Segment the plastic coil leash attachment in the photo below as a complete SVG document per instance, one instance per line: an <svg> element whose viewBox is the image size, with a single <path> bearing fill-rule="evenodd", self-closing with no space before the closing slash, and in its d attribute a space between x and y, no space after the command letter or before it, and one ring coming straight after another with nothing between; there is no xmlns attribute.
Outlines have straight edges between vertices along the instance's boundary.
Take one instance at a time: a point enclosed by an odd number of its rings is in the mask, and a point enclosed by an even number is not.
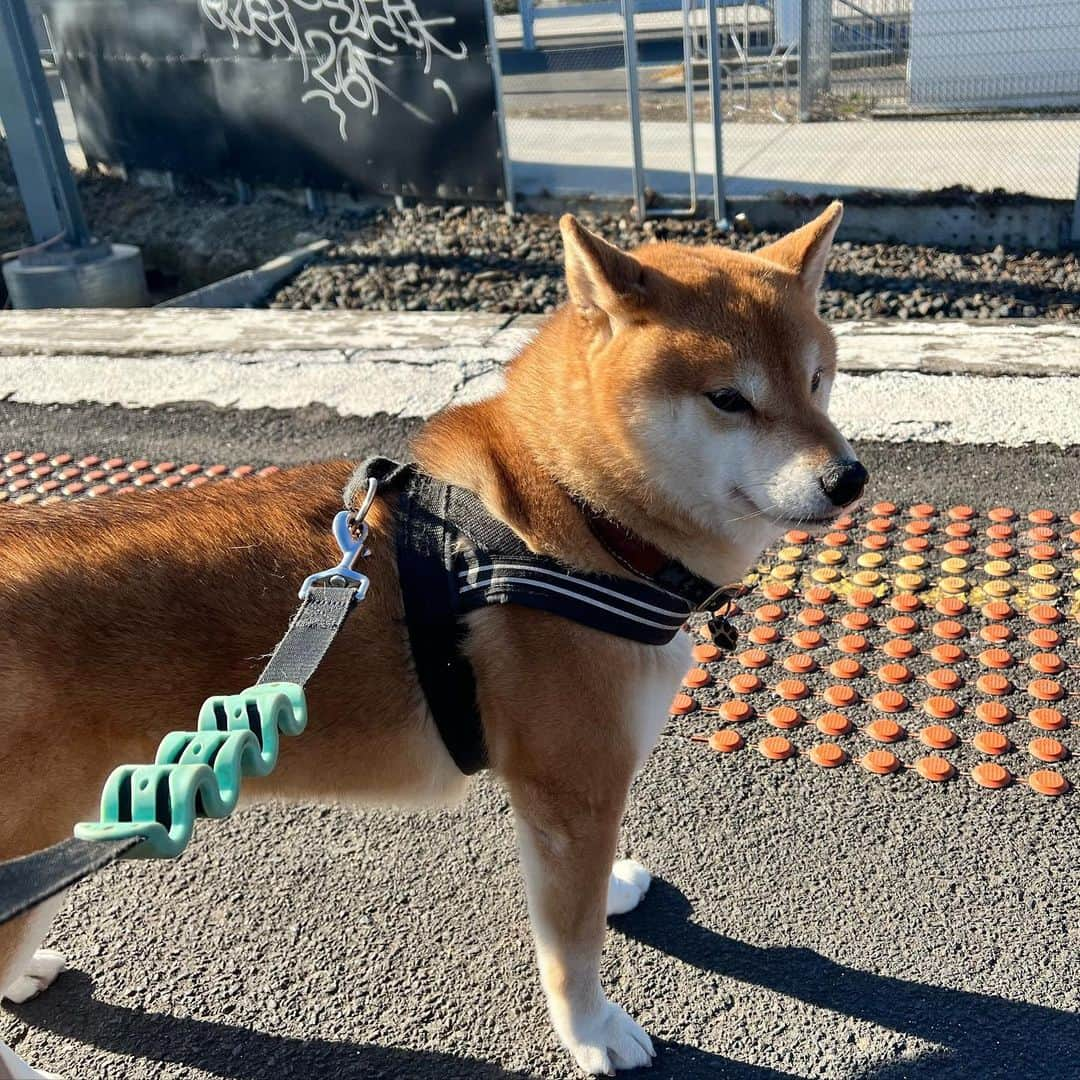
<svg viewBox="0 0 1080 1080"><path fill-rule="evenodd" d="M257 685L237 695L210 697L200 709L197 732L171 732L160 742L153 765L122 765L112 771L102 792L100 821L77 823L74 835L83 840L116 840L135 835L146 839L127 854L127 858L176 857L191 839L195 817L224 818L236 808L243 776L266 776L277 763L280 734L299 735L308 723L304 690L296 683L280 682Z"/></svg>

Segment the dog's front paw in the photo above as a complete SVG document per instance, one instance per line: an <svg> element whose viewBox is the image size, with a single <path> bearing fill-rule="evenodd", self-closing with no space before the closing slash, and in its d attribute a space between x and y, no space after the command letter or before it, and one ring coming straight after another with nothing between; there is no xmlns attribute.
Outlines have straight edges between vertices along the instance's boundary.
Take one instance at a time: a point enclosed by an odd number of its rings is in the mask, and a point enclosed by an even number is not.
<svg viewBox="0 0 1080 1080"><path fill-rule="evenodd" d="M52 949L39 949L34 953L27 971L9 985L3 993L3 997L16 1004L20 1004L33 998L51 985L60 973L66 969L66 961L62 954Z"/></svg>
<svg viewBox="0 0 1080 1080"><path fill-rule="evenodd" d="M580 1067L590 1076L613 1075L617 1069L630 1069L651 1065L655 1053L650 1036L619 1006L603 998L602 1005L595 1014L582 1021L573 1024L571 1033L564 1041Z"/></svg>
<svg viewBox="0 0 1080 1080"><path fill-rule="evenodd" d="M647 892L651 882L651 876L648 870L635 860L625 859L614 863L609 881L606 912L608 916L626 913L635 908Z"/></svg>

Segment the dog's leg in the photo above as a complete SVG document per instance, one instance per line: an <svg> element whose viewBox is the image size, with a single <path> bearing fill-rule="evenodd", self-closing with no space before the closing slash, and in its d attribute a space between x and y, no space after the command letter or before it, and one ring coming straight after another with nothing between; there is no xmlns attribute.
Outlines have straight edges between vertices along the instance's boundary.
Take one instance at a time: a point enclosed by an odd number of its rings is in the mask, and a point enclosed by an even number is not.
<svg viewBox="0 0 1080 1080"><path fill-rule="evenodd" d="M64 957L56 950L39 948L53 918L63 902L65 893L42 903L23 916L0 928L0 997L15 1003L23 1003L45 990L66 967Z"/></svg>
<svg viewBox="0 0 1080 1080"><path fill-rule="evenodd" d="M66 967L63 956L54 950L40 948L54 915L63 903L64 893L39 905L26 914L0 927L0 998L20 1004L46 989ZM0 1080L36 1080L54 1077L55 1074L35 1070L6 1045L0 1042Z"/></svg>
<svg viewBox="0 0 1080 1080"><path fill-rule="evenodd" d="M630 777L629 773L617 792L606 797L595 789L574 795L556 786L511 784L522 863L542 984L556 1031L579 1065L590 1075L612 1074L616 1070L648 1065L655 1053L648 1035L619 1006L609 1001L601 988L599 976L600 957L605 931L605 915L612 861Z"/></svg>

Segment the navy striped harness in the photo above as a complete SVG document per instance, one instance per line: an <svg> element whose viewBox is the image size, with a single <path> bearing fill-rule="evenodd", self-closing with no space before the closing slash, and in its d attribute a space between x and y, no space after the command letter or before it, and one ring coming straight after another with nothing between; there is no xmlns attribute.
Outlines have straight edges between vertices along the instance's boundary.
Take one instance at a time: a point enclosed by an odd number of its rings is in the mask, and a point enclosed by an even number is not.
<svg viewBox="0 0 1080 1080"><path fill-rule="evenodd" d="M373 457L358 467L345 492L345 506L350 509L373 477L383 497L396 492L396 553L408 636L417 676L437 727L457 767L468 775L488 765L473 671L463 651L467 613L492 604L515 604L546 611L615 636L651 645L665 645L675 637L693 611L707 607L727 593L672 561L645 581L575 570L552 558L534 554L515 532L488 512L475 493L424 474L414 465Z"/></svg>

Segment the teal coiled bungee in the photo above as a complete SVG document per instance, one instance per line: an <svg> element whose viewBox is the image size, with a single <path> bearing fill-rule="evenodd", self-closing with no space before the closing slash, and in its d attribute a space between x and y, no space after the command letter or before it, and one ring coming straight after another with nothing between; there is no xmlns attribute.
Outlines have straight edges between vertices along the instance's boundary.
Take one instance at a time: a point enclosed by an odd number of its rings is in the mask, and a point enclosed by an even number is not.
<svg viewBox="0 0 1080 1080"><path fill-rule="evenodd" d="M306 728L307 714L304 690L294 682L263 683L236 695L211 697L204 702L199 714L197 732L177 731L166 735L157 749L154 765L120 765L111 773L102 792L100 821L78 823L74 835L85 840L117 840L135 836L145 837L126 857L176 857L191 839L195 817L223 818L234 810L240 797L242 776L267 776L277 763L280 735L298 735Z"/></svg>

